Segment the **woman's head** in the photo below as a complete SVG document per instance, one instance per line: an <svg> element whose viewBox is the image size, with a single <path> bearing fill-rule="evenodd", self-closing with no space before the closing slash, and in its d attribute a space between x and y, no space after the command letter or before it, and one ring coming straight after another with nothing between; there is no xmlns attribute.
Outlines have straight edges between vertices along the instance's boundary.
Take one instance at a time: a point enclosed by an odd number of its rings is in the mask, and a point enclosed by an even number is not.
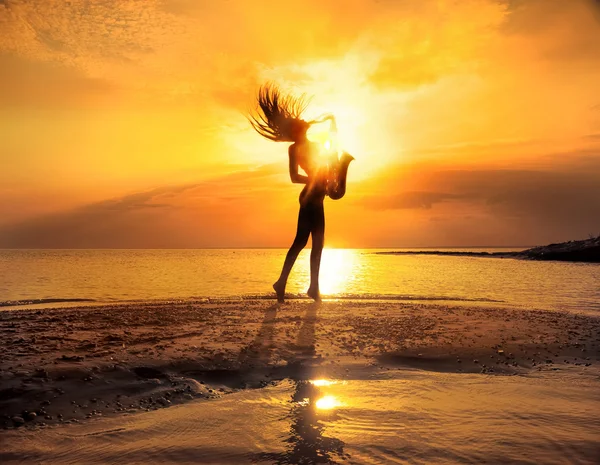
<svg viewBox="0 0 600 465"><path fill-rule="evenodd" d="M295 119L290 122L290 128L289 132L292 140L295 142L299 142L305 139L307 131L310 127L309 123L303 120L299 119Z"/></svg>
<svg viewBox="0 0 600 465"><path fill-rule="evenodd" d="M308 105L308 101L305 95L298 97L288 94L283 94L277 86L270 84L266 84L259 89L257 100L259 110L256 115L252 115L248 118L253 128L262 136L270 140L288 142L297 142L304 139L311 124L301 119L302 114Z"/></svg>

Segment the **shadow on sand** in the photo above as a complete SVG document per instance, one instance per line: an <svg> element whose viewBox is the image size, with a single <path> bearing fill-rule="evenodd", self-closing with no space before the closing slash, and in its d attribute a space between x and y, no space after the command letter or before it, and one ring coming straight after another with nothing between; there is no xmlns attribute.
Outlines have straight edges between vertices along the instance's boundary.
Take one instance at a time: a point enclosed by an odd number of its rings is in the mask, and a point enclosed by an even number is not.
<svg viewBox="0 0 600 465"><path fill-rule="evenodd" d="M290 376L296 387L289 401L291 408L285 418L290 420L290 430L281 436L286 450L282 452L266 452L253 455L252 460L262 462L266 461L278 464L335 464L335 458L344 458L344 442L338 439L324 436L325 428L324 420L334 420L336 415L335 411L321 410L317 407L317 402L322 396L321 389L310 381L314 372L316 356L316 332L317 314L320 304L315 302L307 307L295 344L294 356L287 363L294 368ZM267 310L261 327L252 345L257 354L267 354L274 338L277 305Z"/></svg>
<svg viewBox="0 0 600 465"><path fill-rule="evenodd" d="M242 364L247 364L249 365L261 362L267 364L270 360L274 346L275 325L277 317L277 311L280 305L275 304L266 309L264 317L259 330L253 341L246 347L241 350L238 357L238 361Z"/></svg>
<svg viewBox="0 0 600 465"><path fill-rule="evenodd" d="M303 319L301 328L300 328L296 342L296 349L299 353L301 355L313 357L316 355L316 350L315 346L316 336L315 332L316 330L317 312L321 305L319 302L314 302L308 306Z"/></svg>

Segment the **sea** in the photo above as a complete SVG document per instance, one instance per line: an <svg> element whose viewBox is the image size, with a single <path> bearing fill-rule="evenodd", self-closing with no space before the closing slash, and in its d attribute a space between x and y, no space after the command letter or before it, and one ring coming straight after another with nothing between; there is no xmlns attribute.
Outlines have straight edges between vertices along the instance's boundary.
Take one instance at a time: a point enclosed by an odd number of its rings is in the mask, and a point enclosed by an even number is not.
<svg viewBox="0 0 600 465"><path fill-rule="evenodd" d="M239 464L244 463L291 464L344 463L351 464L483 464L593 464L600 463L600 379L596 365L584 369L570 365L517 376L439 372L404 368L391 370L358 360L348 365L343 379L285 379L258 389L246 389L211 400L194 400L165 409L103 418L81 424L9 431L0 458L5 463ZM277 278L286 253L285 249L226 249L218 250L0 250L0 309L35 308L141 301L274 299L271 285ZM321 289L325 299L373 299L563 311L598 315L600 311L600 265L590 264L460 256L379 254L390 250L358 249L324 249L321 272ZM302 300L309 283L309 250L302 251L288 283L289 298ZM516 249L454 249L450 251L492 252ZM354 376L353 372L369 369L368 375Z"/></svg>
<svg viewBox="0 0 600 465"><path fill-rule="evenodd" d="M208 299L274 299L272 284L278 278L286 253L285 249L164 249L22 250L0 249L0 310L19 306L63 306L141 301L197 300ZM320 279L321 291L325 299L387 299L411 301L447 302L579 312L596 314L600 313L600 265L595 264L524 260L508 258L431 255L393 255L379 253L394 251L411 252L415 249L327 249L323 251ZM288 298L297 299L306 298L305 293L309 285L309 249L305 249L299 256L288 282ZM493 252L509 252L522 248L465 248L461 249L435 249L440 251Z"/></svg>
<svg viewBox="0 0 600 465"><path fill-rule="evenodd" d="M398 371L380 379L337 381L314 380L309 383L287 380L256 390L243 390L212 401L193 401L165 409L104 419L93 422L34 431L15 431L7 439L6 463L93 464L225 464L347 464L358 465L413 464L417 465L448 464L595 465L600 457L600 419L596 413L600 400L597 381L575 375L520 377L490 377L482 375L409 371Z"/></svg>

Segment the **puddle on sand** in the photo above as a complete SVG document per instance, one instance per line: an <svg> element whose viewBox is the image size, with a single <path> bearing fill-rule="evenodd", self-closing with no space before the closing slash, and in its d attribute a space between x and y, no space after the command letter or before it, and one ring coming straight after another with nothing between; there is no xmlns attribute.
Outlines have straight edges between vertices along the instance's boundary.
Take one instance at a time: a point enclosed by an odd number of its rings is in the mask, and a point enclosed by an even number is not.
<svg viewBox="0 0 600 465"><path fill-rule="evenodd" d="M398 371L394 379L337 381L333 380L285 381L265 389L244 391L212 401L197 401L163 410L40 431L14 431L9 437L0 458L49 463L267 463L290 464L333 463L590 463L596 463L600 454L600 384L597 377L574 375L561 377L508 377L404 371Z"/></svg>

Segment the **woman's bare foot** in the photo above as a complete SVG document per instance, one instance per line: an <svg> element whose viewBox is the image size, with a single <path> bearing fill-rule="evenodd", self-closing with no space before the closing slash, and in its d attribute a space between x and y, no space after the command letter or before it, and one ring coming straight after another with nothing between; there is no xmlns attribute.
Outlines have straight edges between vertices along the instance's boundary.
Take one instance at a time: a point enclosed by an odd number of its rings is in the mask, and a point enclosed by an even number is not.
<svg viewBox="0 0 600 465"><path fill-rule="evenodd" d="M314 301L319 302L321 301L321 297L319 289L317 288L310 287L307 291L307 295L313 299Z"/></svg>
<svg viewBox="0 0 600 465"><path fill-rule="evenodd" d="M284 303L285 285L282 285L279 280L273 284L273 289L275 290L277 297L277 299L279 303Z"/></svg>

